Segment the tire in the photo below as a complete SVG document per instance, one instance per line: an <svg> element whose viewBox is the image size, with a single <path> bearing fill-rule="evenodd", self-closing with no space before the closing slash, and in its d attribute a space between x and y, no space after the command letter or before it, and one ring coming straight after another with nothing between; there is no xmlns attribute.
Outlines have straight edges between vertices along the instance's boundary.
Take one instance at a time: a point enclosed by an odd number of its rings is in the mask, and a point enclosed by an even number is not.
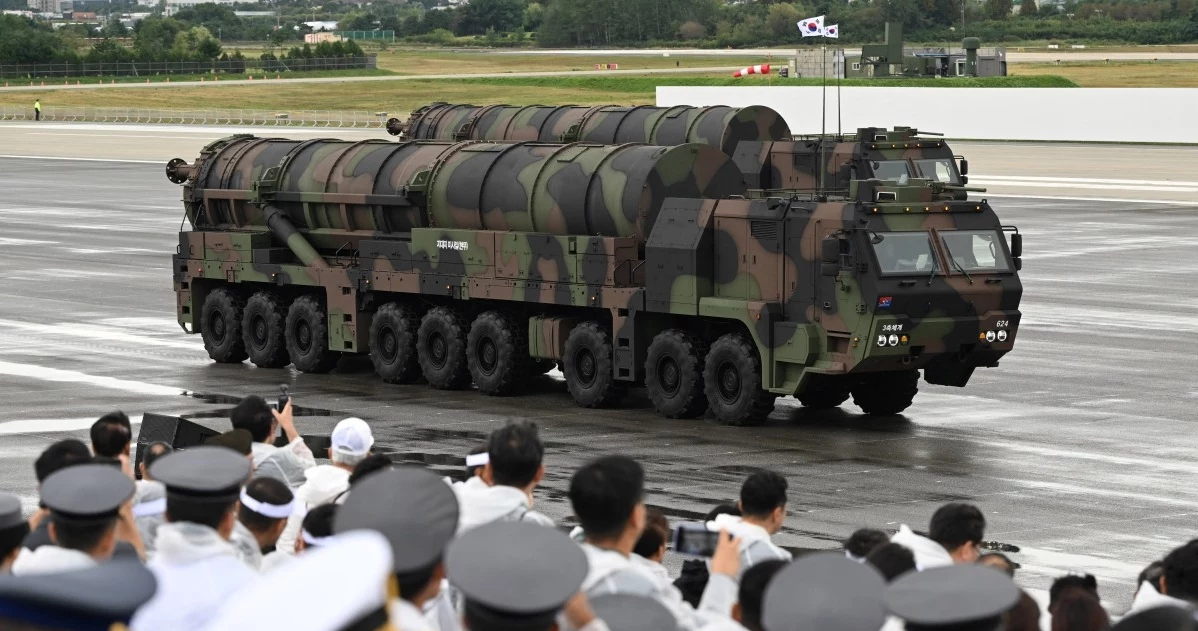
<svg viewBox="0 0 1198 631"><path fill-rule="evenodd" d="M294 366L298 370L305 373L327 373L335 367L341 354L328 348L328 334L327 315L323 302L314 296L306 295L298 298L293 302L288 310L285 333L287 348Z"/></svg>
<svg viewBox="0 0 1198 631"><path fill-rule="evenodd" d="M709 406L718 421L724 424L740 426L760 424L772 412L776 395L763 390L759 355L754 345L741 334L731 333L719 338L709 349L704 370L705 392Z"/></svg>
<svg viewBox="0 0 1198 631"><path fill-rule="evenodd" d="M252 295L245 305L242 320L242 339L250 361L260 368L283 368L291 362L285 337L287 311L282 301L272 292L260 291Z"/></svg>
<svg viewBox="0 0 1198 631"><path fill-rule="evenodd" d="M887 416L899 414L909 407L918 391L919 371L911 371L876 373L864 375L851 387L854 403L869 415Z"/></svg>
<svg viewBox="0 0 1198 631"><path fill-rule="evenodd" d="M507 317L500 313L491 311L480 314L474 321L467 336L467 366L473 381L481 393L493 396L507 395L517 389L521 378L532 374L526 334Z"/></svg>
<svg viewBox="0 0 1198 631"><path fill-rule="evenodd" d="M467 363L466 349L467 343L467 325L453 310L443 307L435 307L425 314L418 329L417 344L418 361L424 377L433 388L446 390L463 388L469 386L471 378Z"/></svg>
<svg viewBox="0 0 1198 631"><path fill-rule="evenodd" d="M613 348L610 334L596 322L591 321L578 324L570 333L565 342L563 364L567 388L578 405L589 408L607 407L618 402L626 392L625 385L615 380L613 368Z"/></svg>
<svg viewBox="0 0 1198 631"><path fill-rule="evenodd" d="M704 385L704 362L707 351L707 344L698 337L677 329L671 329L658 334L648 348L645 366L645 384L648 395L658 413L668 418L694 418L702 415L708 408Z"/></svg>
<svg viewBox="0 0 1198 631"><path fill-rule="evenodd" d="M805 391L797 397L803 406L812 409L819 410L835 408L847 401L850 395L851 383L846 377L815 374L809 380Z"/></svg>
<svg viewBox="0 0 1198 631"><path fill-rule="evenodd" d="M205 349L213 360L220 363L240 363L248 357L242 337L242 317L244 306L242 299L234 292L225 288L219 288L210 292L205 299L201 312L201 333Z"/></svg>
<svg viewBox="0 0 1198 631"><path fill-rule="evenodd" d="M417 354L417 339L420 322L411 308L394 302L390 302L381 306L372 318L368 343L370 355L376 373L387 383L399 384L416 382L422 376Z"/></svg>

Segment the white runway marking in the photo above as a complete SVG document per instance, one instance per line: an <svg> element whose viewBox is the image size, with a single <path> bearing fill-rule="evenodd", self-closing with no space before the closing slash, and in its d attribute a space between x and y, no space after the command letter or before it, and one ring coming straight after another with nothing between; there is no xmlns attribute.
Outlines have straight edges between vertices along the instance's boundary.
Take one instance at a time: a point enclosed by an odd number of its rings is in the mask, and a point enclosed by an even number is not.
<svg viewBox="0 0 1198 631"><path fill-rule="evenodd" d="M69 336L104 341L129 343L135 346L147 345L193 351L202 350L202 344L198 339L192 338L188 341L171 339L160 339L141 334L124 332L111 328L75 323L51 324L42 324L0 319L0 326L48 336L52 339L57 339L63 336Z"/></svg>
<svg viewBox="0 0 1198 631"><path fill-rule="evenodd" d="M95 375L74 371L48 368L37 365L0 361L0 375L39 380L51 382L85 384L93 386L138 394L168 396L176 396L182 393L183 389L142 382Z"/></svg>
<svg viewBox="0 0 1198 631"><path fill-rule="evenodd" d="M160 160L146 160L103 158L70 157L54 156L18 155L4 154L0 154L0 158L19 159L55 160L60 161L94 162L115 163L148 164L161 165L165 163Z"/></svg>
<svg viewBox="0 0 1198 631"><path fill-rule="evenodd" d="M0 435L33 434L48 432L61 432L83 430L89 429L96 421L96 417L88 417L84 418L58 419L31 419L0 422ZM142 415L130 416L130 424L139 425L142 421Z"/></svg>

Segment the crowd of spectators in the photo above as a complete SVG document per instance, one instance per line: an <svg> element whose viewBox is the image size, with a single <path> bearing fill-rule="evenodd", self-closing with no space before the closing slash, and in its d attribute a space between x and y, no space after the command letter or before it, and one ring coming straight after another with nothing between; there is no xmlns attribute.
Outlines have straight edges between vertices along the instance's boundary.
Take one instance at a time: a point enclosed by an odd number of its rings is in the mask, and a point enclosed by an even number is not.
<svg viewBox="0 0 1198 631"><path fill-rule="evenodd" d="M764 469L744 479L737 503L715 505L702 521L671 524L667 514L645 503L645 471L637 461L618 455L599 456L572 472L566 496L578 525L568 530L535 508L534 493L545 477L544 447L534 423L506 423L467 454L461 476L439 477L426 468L396 464L375 449L374 432L362 419L348 417L335 426L321 464L295 427L289 400L282 411L253 395L231 409L232 430L198 445L177 449L166 443L148 443L135 453L131 421L120 411L102 416L91 428L89 445L73 438L52 443L33 464L41 503L32 515L23 514L17 497L0 493L0 629L131 629L135 631L213 631L226 629L461 631L1021 631L1186 630L1198 628L1198 539L1179 547L1140 573L1131 609L1116 617L1103 606L1095 577L1068 573L1053 582L1044 603L1017 586L1018 564L999 552L984 550L985 515L975 504L952 502L935 509L924 532L903 524L893 533L867 527L848 534L840 550L796 554L774 541L787 521L789 483L783 475ZM666 566L667 555L690 552L676 577ZM699 541L678 550L683 536Z"/></svg>

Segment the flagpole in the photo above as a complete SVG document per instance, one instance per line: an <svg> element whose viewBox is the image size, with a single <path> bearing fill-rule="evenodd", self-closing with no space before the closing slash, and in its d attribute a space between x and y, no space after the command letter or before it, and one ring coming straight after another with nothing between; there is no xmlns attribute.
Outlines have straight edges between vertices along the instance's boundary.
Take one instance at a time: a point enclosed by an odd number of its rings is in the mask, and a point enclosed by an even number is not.
<svg viewBox="0 0 1198 631"><path fill-rule="evenodd" d="M822 90L821 136L820 143L820 157L819 168L820 174L819 197L822 200L825 190L825 181L826 163L824 157L827 140L826 133L826 35L821 43Z"/></svg>
<svg viewBox="0 0 1198 631"><path fill-rule="evenodd" d="M845 59L843 52L843 48L840 48L840 69L837 75L838 124L838 136L842 136L842 125L841 110L842 106L840 89L841 83L841 78L845 71L844 64Z"/></svg>

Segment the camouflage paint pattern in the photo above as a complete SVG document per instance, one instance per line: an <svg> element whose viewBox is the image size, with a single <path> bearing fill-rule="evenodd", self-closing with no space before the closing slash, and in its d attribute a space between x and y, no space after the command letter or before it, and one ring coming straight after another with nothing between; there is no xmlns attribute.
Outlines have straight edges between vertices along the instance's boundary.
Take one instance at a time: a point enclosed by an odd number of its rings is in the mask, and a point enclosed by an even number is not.
<svg viewBox="0 0 1198 631"><path fill-rule="evenodd" d="M941 234L957 230L1001 230L1000 221L986 202L952 199L953 188L918 178L905 183L854 179L843 198L805 200L795 195L745 200L729 158L712 147L519 143L367 143L271 141L238 136L205 149L185 185L194 230L182 232L174 264L180 323L194 332L204 293L219 286L274 287L293 292L315 291L327 300L331 349L363 353L374 305L406 297L507 310L528 317L530 352L536 357L556 358L572 323L592 319L612 323L618 379L640 378L647 344L658 331L677 325L709 338L741 329L756 343L767 389L780 394L800 393L812 374L836 375L923 369L928 382L964 386L976 367L992 366L1014 346L1022 288L1005 239L999 239L1009 272L963 274L950 266ZM876 233L893 231L925 234L940 271L930 274L883 276L869 238ZM289 236L265 229L260 208L278 205L322 257L324 266L301 264ZM386 197L341 193L342 180L352 191L375 190L362 183L389 182ZM353 205L372 207L370 228L346 220ZM212 201L227 203L229 216L220 222L208 220ZM377 219L394 213L411 218L403 230ZM422 156L420 165L390 158L406 151ZM835 262L823 261L826 239L838 247Z"/></svg>
<svg viewBox="0 0 1198 631"><path fill-rule="evenodd" d="M739 143L747 141L769 141L789 138L790 130L783 117L771 108L760 106L737 108L722 106L695 107L691 106L658 107L654 106L514 106L508 105L476 106L436 103L414 110L405 124L393 119L388 124L388 131L405 139L571 142L589 142L605 144L643 143L667 146L691 143L700 143L717 148L732 156Z"/></svg>

